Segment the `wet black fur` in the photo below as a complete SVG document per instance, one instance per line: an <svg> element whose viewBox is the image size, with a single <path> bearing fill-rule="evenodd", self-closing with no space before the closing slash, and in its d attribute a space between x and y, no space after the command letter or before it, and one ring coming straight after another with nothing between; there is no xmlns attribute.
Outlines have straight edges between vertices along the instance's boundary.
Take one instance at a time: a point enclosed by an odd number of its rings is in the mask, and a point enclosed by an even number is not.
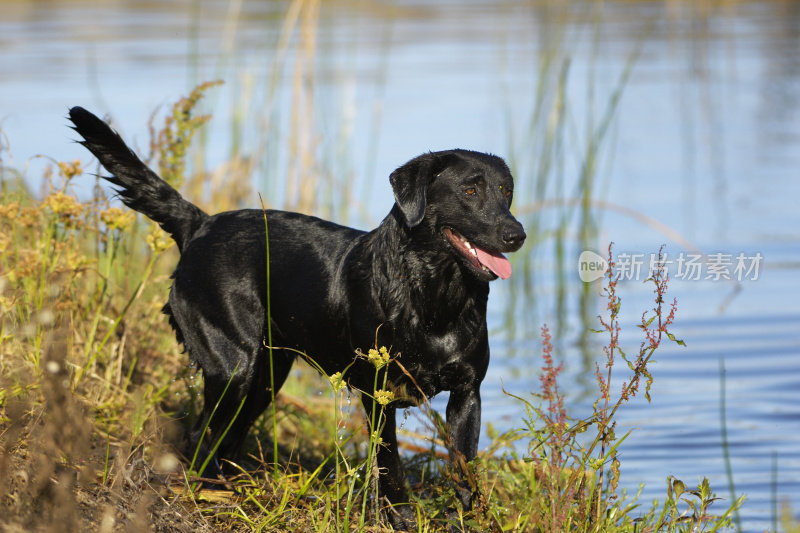
<svg viewBox="0 0 800 533"><path fill-rule="evenodd" d="M485 250L500 252L517 251L526 236L522 227L509 211L513 179L504 161L496 156L464 150L451 150L421 155L392 172L390 179L396 202L387 217L369 233L297 213L268 210L272 336L274 347L289 347L303 352L329 374L346 370L345 378L351 387L372 393L375 368L363 359L354 359L356 348L365 352L376 345L389 347L413 380L394 363L388 368L392 389L405 392L405 399L389 405L378 457L381 493L393 504L408 501L395 433L395 409L450 390L446 413L452 445L468 461L476 455L480 424L480 386L490 362L485 312L492 274L476 270L447 240L442 228L449 227ZM218 458L234 458L253 421L264 411L270 402L267 336L265 222L262 210L238 210L210 216L186 200L142 163L107 124L78 106L68 113L84 144L110 173L124 203L159 223L175 239L181 253L165 310L179 340L202 369L205 383L203 416L192 435L196 443L216 403L220 402L204 442L216 442L244 398L244 407L218 448ZM283 384L297 353L276 348L273 352L276 391ZM465 487L458 488L463 505L470 506L472 494ZM411 511L405 506L399 513L411 521ZM363 395L368 413L373 402ZM220 398L230 380L229 392Z"/></svg>

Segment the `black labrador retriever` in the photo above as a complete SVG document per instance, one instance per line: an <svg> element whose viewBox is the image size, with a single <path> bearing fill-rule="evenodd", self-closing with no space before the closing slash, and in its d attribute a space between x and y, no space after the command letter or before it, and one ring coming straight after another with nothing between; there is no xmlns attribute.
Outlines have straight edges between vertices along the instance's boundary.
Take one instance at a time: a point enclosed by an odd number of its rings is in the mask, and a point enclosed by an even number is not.
<svg viewBox="0 0 800 533"><path fill-rule="evenodd" d="M271 378L276 393L287 377L297 353L303 353L329 375L342 371L349 386L372 395L376 369L372 363L354 354L372 347L389 346L395 359L387 367L389 387L397 399L386 407L378 457L380 493L393 503L408 502L396 437L395 411L443 391L451 391L445 414L452 448L468 461L476 456L480 425L480 387L489 363L486 312L490 281L511 276L511 266L502 253L519 250L527 234L510 212L514 182L505 161L495 156L463 149L421 154L389 175L396 202L385 220L368 233L302 214L273 210L241 210L208 215L183 197L145 165L106 123L81 107L73 107L68 114L84 145L113 176L105 178L117 187L122 202L157 222L176 241L181 254L165 311L178 338L204 374L204 411L192 437L199 443L207 423L210 433L202 441L214 443L223 434L216 457L233 458L254 421L271 402ZM392 520L396 526L406 526L413 514L408 506L398 506ZM466 509L474 496L466 485L456 489ZM265 232L269 237L269 296L267 289ZM364 393L361 401L370 416L374 400ZM268 317L271 321L272 350L267 346Z"/></svg>

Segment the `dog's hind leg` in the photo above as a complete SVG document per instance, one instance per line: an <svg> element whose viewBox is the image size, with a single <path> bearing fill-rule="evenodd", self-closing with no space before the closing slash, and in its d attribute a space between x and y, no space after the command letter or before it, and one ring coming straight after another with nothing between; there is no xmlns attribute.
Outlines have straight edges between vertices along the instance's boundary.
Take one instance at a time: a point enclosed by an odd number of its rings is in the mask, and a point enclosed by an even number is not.
<svg viewBox="0 0 800 533"><path fill-rule="evenodd" d="M270 387L270 370L269 351L262 347L256 356L238 359L239 365L216 367L211 372L204 368L204 403L202 415L192 432L191 441L193 452L199 452L194 468L199 469L208 456L214 454L204 472L204 477L218 477L226 465L220 466L217 459L233 461L239 452L249 430L255 420L263 413L274 397ZM279 390L290 372L294 357L281 350L273 350L272 377L275 393Z"/></svg>

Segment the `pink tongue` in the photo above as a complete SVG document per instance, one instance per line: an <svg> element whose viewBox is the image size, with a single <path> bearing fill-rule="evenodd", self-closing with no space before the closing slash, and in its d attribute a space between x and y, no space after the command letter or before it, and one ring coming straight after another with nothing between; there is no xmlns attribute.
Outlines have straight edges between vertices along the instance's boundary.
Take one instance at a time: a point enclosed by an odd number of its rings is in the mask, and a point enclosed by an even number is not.
<svg viewBox="0 0 800 533"><path fill-rule="evenodd" d="M511 271L512 271L510 263L503 254L496 254L485 251L475 245L478 258L481 263L502 279L508 279L511 275Z"/></svg>

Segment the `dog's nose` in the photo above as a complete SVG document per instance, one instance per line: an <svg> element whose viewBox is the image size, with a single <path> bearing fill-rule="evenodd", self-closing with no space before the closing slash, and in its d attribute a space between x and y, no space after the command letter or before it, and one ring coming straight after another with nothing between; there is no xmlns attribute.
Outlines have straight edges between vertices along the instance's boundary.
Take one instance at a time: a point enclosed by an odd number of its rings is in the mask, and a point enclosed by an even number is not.
<svg viewBox="0 0 800 533"><path fill-rule="evenodd" d="M517 223L515 227L505 229L502 235L503 242L515 250L520 248L526 238L526 234L523 229L521 224Z"/></svg>

